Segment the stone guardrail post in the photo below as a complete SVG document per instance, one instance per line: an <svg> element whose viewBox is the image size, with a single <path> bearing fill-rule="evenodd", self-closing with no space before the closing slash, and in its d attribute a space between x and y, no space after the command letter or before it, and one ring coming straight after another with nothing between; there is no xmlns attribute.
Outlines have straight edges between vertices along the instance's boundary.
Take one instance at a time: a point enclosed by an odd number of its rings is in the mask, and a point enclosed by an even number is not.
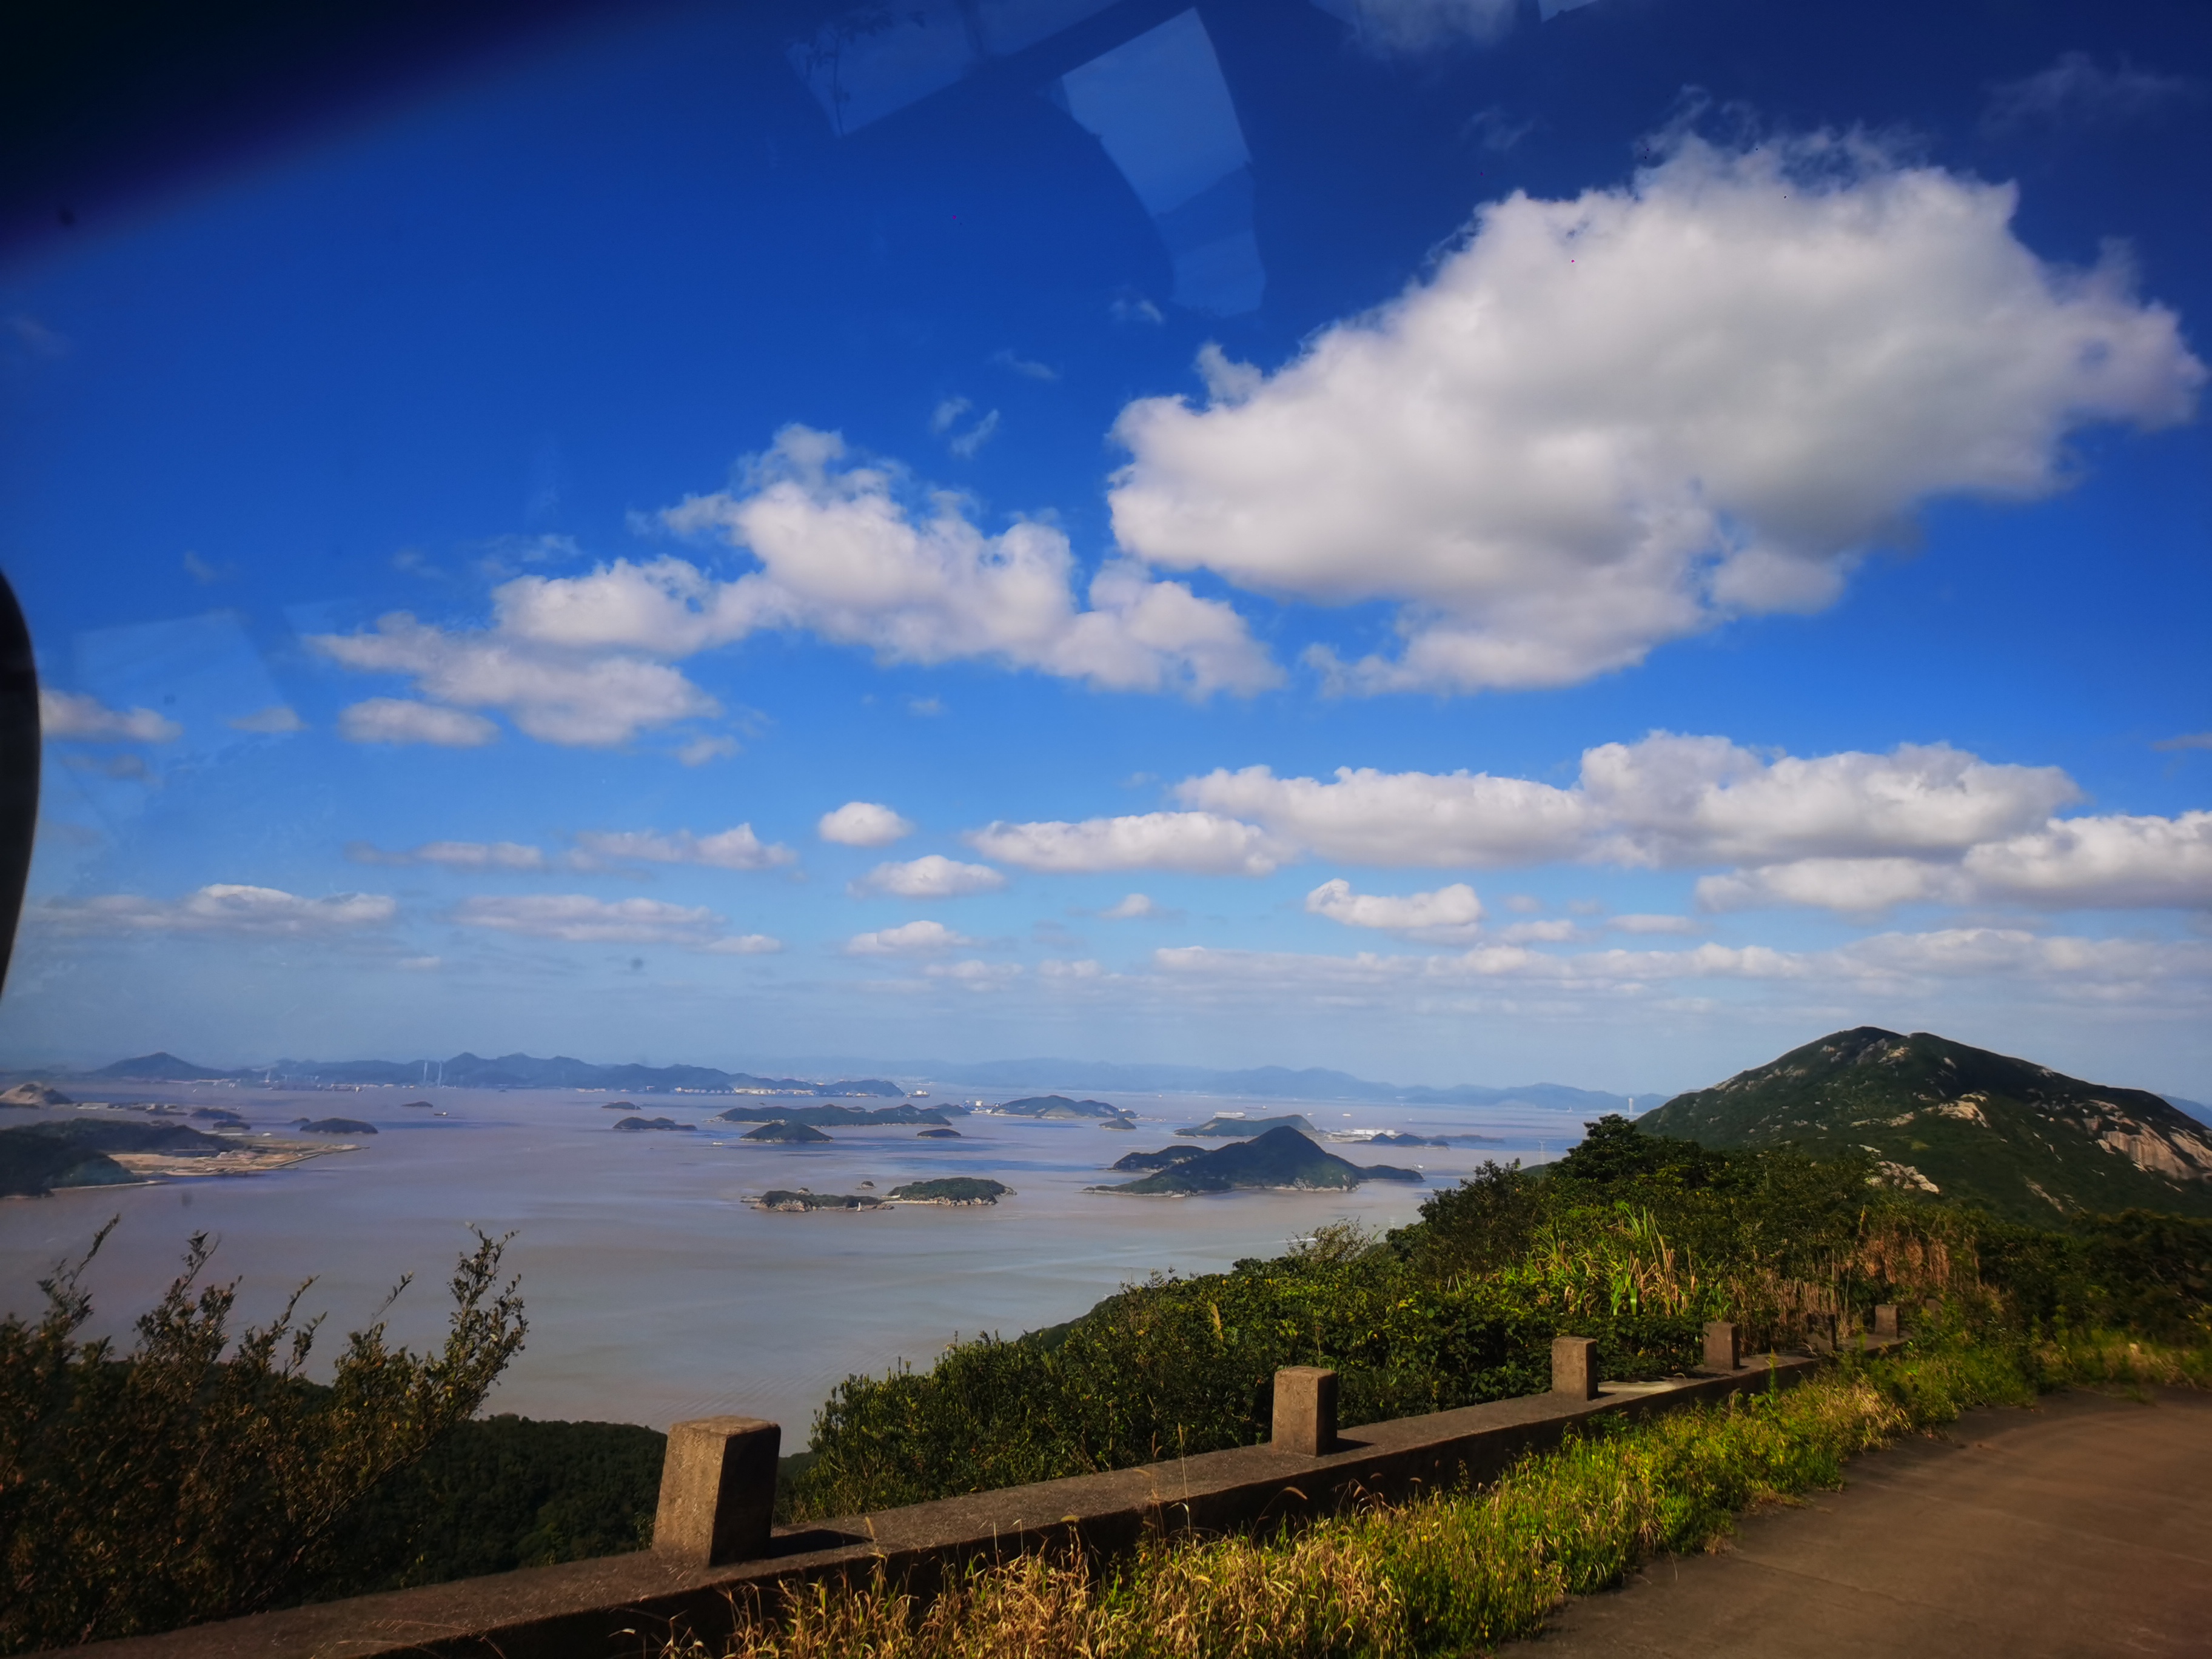
<svg viewBox="0 0 2212 1659"><path fill-rule="evenodd" d="M1873 1336L1878 1340L1893 1340L1899 1336L1899 1310L1895 1304L1876 1304L1873 1310Z"/></svg>
<svg viewBox="0 0 2212 1659"><path fill-rule="evenodd" d="M1594 1339L1567 1336L1554 1337L1552 1347L1552 1392L1582 1400L1596 1400L1600 1394Z"/></svg>
<svg viewBox="0 0 2212 1659"><path fill-rule="evenodd" d="M1317 1367L1288 1367L1277 1370L1274 1380L1272 1444L1298 1455L1318 1457L1336 1450L1339 1375L1333 1370Z"/></svg>
<svg viewBox="0 0 2212 1659"><path fill-rule="evenodd" d="M1707 1322L1703 1328L1703 1370L1717 1374L1731 1374L1741 1366L1740 1328L1734 1322Z"/></svg>
<svg viewBox="0 0 2212 1659"><path fill-rule="evenodd" d="M669 1429L653 1535L653 1549L690 1565L713 1566L756 1559L766 1553L772 1530L781 1430L777 1424L737 1415L678 1422Z"/></svg>

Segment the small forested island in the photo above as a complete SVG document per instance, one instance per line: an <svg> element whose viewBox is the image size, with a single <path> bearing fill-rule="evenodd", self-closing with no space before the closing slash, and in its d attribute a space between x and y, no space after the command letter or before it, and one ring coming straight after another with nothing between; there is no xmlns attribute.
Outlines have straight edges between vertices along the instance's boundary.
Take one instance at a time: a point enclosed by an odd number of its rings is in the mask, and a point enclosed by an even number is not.
<svg viewBox="0 0 2212 1659"><path fill-rule="evenodd" d="M861 1127L920 1125L947 1126L948 1120L939 1110L902 1104L873 1110L836 1104L803 1107L769 1104L745 1104L717 1114L718 1120L732 1122L764 1122L779 1121L811 1125Z"/></svg>
<svg viewBox="0 0 2212 1659"><path fill-rule="evenodd" d="M676 1121L665 1116L651 1118L633 1115L619 1121L611 1127L615 1132L633 1133L660 1131L696 1132L696 1125Z"/></svg>
<svg viewBox="0 0 2212 1659"><path fill-rule="evenodd" d="M433 1103L426 1099L419 1099L402 1103L400 1109L435 1109Z"/></svg>
<svg viewBox="0 0 2212 1659"><path fill-rule="evenodd" d="M785 1144L819 1144L830 1142L834 1139L808 1123L777 1121L766 1123L741 1137L744 1141Z"/></svg>
<svg viewBox="0 0 2212 1659"><path fill-rule="evenodd" d="M1117 1160L1111 1167L1114 1170L1134 1173L1157 1171L1207 1155L1207 1149L1196 1146L1170 1146L1155 1152L1132 1152Z"/></svg>
<svg viewBox="0 0 2212 1659"><path fill-rule="evenodd" d="M1382 1165L1360 1166L1327 1152L1294 1127L1277 1126L1252 1139L1201 1152L1133 1182L1091 1189L1128 1194L1194 1194L1244 1189L1348 1190L1370 1179L1419 1182L1425 1178L1418 1171Z"/></svg>
<svg viewBox="0 0 2212 1659"><path fill-rule="evenodd" d="M805 1212L816 1211L862 1211L884 1208L884 1200L870 1194L819 1194L810 1192L775 1189L763 1194L754 1204L757 1209L790 1212Z"/></svg>
<svg viewBox="0 0 2212 1659"><path fill-rule="evenodd" d="M1047 1121L1075 1121L1095 1119L1110 1121L1126 1120L1129 1115L1122 1109L1096 1099L1076 1100L1057 1094L1037 1097L1030 1097L1004 1103L994 1109L997 1115Z"/></svg>
<svg viewBox="0 0 2212 1659"><path fill-rule="evenodd" d="M970 1177L953 1177L913 1182L893 1188L889 1196L891 1202L960 1206L994 1204L999 1197L1012 1194L1012 1189L996 1181Z"/></svg>
<svg viewBox="0 0 2212 1659"><path fill-rule="evenodd" d="M1370 1135L1331 1137L1359 1145L1392 1146L1425 1146L1444 1147L1452 1144L1449 1138L1441 1136L1427 1137L1404 1132L1383 1131Z"/></svg>
<svg viewBox="0 0 2212 1659"><path fill-rule="evenodd" d="M330 1135L356 1134L375 1135L379 1131L372 1125L358 1120L339 1117L332 1117L320 1120L297 1119L292 1126L303 1133Z"/></svg>
<svg viewBox="0 0 2212 1659"><path fill-rule="evenodd" d="M923 1129L917 1133L916 1139L945 1139L963 1138L960 1131L946 1127Z"/></svg>
<svg viewBox="0 0 2212 1659"><path fill-rule="evenodd" d="M618 1100L601 1103L603 1109L635 1112L636 1109L634 1103L628 1100Z"/></svg>
<svg viewBox="0 0 2212 1659"><path fill-rule="evenodd" d="M1179 1136L1243 1139L1253 1138L1281 1127L1310 1134L1319 1133L1304 1115L1291 1114L1255 1119L1218 1114L1202 1124L1177 1129L1172 1133Z"/></svg>

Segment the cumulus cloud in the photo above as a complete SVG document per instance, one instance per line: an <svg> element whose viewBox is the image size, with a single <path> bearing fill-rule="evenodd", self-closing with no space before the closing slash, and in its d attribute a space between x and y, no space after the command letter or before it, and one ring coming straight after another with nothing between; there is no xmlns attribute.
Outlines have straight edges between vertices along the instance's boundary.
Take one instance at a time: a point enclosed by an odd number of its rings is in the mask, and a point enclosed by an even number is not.
<svg viewBox="0 0 2212 1659"><path fill-rule="evenodd" d="M1340 878L1323 884L1307 894L1305 909L1346 926L1388 931L1429 939L1473 938L1479 931L1484 908L1472 886L1457 883L1436 890L1399 896L1356 894L1349 883Z"/></svg>
<svg viewBox="0 0 2212 1659"><path fill-rule="evenodd" d="M997 890L1007 884L1006 876L990 866L957 861L937 854L907 861L883 863L849 885L854 895L872 893L919 899L954 897Z"/></svg>
<svg viewBox="0 0 2212 1659"><path fill-rule="evenodd" d="M986 855L1024 869L1055 874L1137 869L1160 869L1198 874L1263 876L1272 872L1290 851L1265 830L1212 811L1164 811L1074 822L996 823L969 835L969 843Z"/></svg>
<svg viewBox="0 0 2212 1659"><path fill-rule="evenodd" d="M844 947L847 954L854 956L923 956L938 954L977 943L933 921L918 921L894 927L855 934Z"/></svg>
<svg viewBox="0 0 2212 1659"><path fill-rule="evenodd" d="M364 842L349 842L344 849L347 859L358 863L386 866L428 865L463 870L540 871L551 866L545 851L535 846L511 842L483 842L439 840L407 851L386 851Z"/></svg>
<svg viewBox="0 0 2212 1659"><path fill-rule="evenodd" d="M719 939L702 947L707 953L744 955L771 954L781 952L783 948L781 941L769 935L755 933Z"/></svg>
<svg viewBox="0 0 2212 1659"><path fill-rule="evenodd" d="M378 696L342 709L338 726L341 736L354 743L470 747L484 746L498 738L498 727L490 720L464 710L404 699Z"/></svg>
<svg viewBox="0 0 2212 1659"><path fill-rule="evenodd" d="M913 832L913 823L884 805L854 800L823 815L817 822L817 833L823 841L848 846L875 848L889 845Z"/></svg>
<svg viewBox="0 0 2212 1659"><path fill-rule="evenodd" d="M41 688L39 693L40 720L43 738L80 741L164 743L173 741L183 734L183 727L151 709L140 707L125 710L109 708L91 696Z"/></svg>
<svg viewBox="0 0 2212 1659"><path fill-rule="evenodd" d="M462 747L489 741L495 730L488 720L459 711L483 708L501 709L526 733L544 741L571 746L612 746L627 741L641 730L720 711L714 701L667 665L623 655L592 655L550 647L505 630L448 630L422 623L408 612L392 612L358 634L309 636L309 645L332 660L356 671L410 676L418 692L441 705L380 697L344 710L340 730L355 741L441 743ZM497 592L544 580L523 576Z"/></svg>
<svg viewBox="0 0 2212 1659"><path fill-rule="evenodd" d="M681 765L695 768L732 757L738 752L739 746L736 739L725 734L697 736L683 744L675 753Z"/></svg>
<svg viewBox="0 0 2212 1659"><path fill-rule="evenodd" d="M1131 456L1110 495L1120 545L1157 567L1212 569L1238 586L1330 604L1401 601L1399 653L1322 666L1348 687L1369 691L1566 684L1639 661L1655 646L1735 614L1819 610L1834 599L1855 558L1940 495L2028 501L2063 487L2069 434L2099 421L2158 427L2188 416L2204 375L2167 308L2136 300L2118 253L2086 271L2049 265L2013 234L2014 189L1896 161L1863 142L1815 137L1733 152L1689 137L1626 186L1551 202L1517 194L1485 209L1437 269L1376 313L1327 328L1275 374L1207 356L1208 402L1149 398L1126 407L1115 430Z"/></svg>
<svg viewBox="0 0 2212 1659"><path fill-rule="evenodd" d="M325 937L387 924L396 914L396 900L382 894L346 893L315 899L268 887L215 883L173 902L124 893L40 905L36 912L46 924L63 931L81 933L175 933L295 938Z"/></svg>
<svg viewBox="0 0 2212 1659"><path fill-rule="evenodd" d="M639 897L605 902L588 896L574 895L477 896L463 900L452 915L459 925L538 939L572 943L671 945L717 953L749 953L781 948L765 935L727 936L722 918L703 907L689 907Z"/></svg>
<svg viewBox="0 0 2212 1659"><path fill-rule="evenodd" d="M2212 812L2191 811L2172 817L2112 815L2051 820L2034 830L1971 845L1955 860L1895 858L1796 860L1703 878L1696 893L1701 908L1717 911L1776 905L1812 906L1847 913L1871 913L1909 902L1975 903L2012 902L2046 908L2212 907Z"/></svg>
<svg viewBox="0 0 2212 1659"><path fill-rule="evenodd" d="M1182 781L1174 793L1185 805L1258 825L1285 843L1342 861L1396 866L1491 866L1576 860L1651 868L1799 856L1867 857L1901 851L1958 853L1993 836L2041 826L2055 808L2079 798L2078 789L2061 769L1992 763L1946 745L1904 745L1886 756L1850 750L1818 757L1762 755L1723 738L1656 732L1634 744L1605 744L1583 751L1578 780L1569 787L1483 773L1437 774L1340 768L1333 781L1276 775L1265 766L1215 772Z"/></svg>
<svg viewBox="0 0 2212 1659"><path fill-rule="evenodd" d="M850 463L841 435L792 426L750 466L745 491L691 497L661 517L678 534L713 534L752 553L763 568L725 583L674 557L640 565L620 561L582 579L520 579L499 592L502 623L522 635L576 647L649 649L672 655L734 641L761 629L805 629L832 641L867 647L886 663L993 659L1114 690L1255 692L1280 676L1231 606L1196 597L1185 584L1156 580L1127 561L1108 564L1089 583L1087 610L1075 601L1075 562L1065 534L1048 524L1023 520L993 536L976 527L959 496L939 491L910 509L890 470Z"/></svg>
<svg viewBox="0 0 2212 1659"><path fill-rule="evenodd" d="M2177 735L2170 738L2154 741L2151 745L2153 749L2162 751L2184 751L2196 750L2212 750L2212 732Z"/></svg>
<svg viewBox="0 0 2212 1659"><path fill-rule="evenodd" d="M792 864L798 855L787 845L762 842L748 823L702 837L685 829L671 833L651 830L580 833L575 839L586 854L599 859L700 866L730 870L759 870Z"/></svg>
<svg viewBox="0 0 2212 1659"><path fill-rule="evenodd" d="M2122 58L2114 67L2106 68L2086 52L2071 50L2036 74L1992 87L1983 120L1984 131L2000 136L2037 125L2072 127L2116 125L2156 116L2203 95L2203 84L2185 77L2138 69Z"/></svg>
<svg viewBox="0 0 2212 1659"><path fill-rule="evenodd" d="M1611 916L1605 925L1615 931L1634 934L1687 934L1698 932L1698 924L1691 917L1664 914L1624 914Z"/></svg>
<svg viewBox="0 0 2212 1659"><path fill-rule="evenodd" d="M1152 918L1164 914L1160 907L1148 896L1141 892L1131 892L1113 905L1099 912L1100 918L1109 920L1127 920Z"/></svg>

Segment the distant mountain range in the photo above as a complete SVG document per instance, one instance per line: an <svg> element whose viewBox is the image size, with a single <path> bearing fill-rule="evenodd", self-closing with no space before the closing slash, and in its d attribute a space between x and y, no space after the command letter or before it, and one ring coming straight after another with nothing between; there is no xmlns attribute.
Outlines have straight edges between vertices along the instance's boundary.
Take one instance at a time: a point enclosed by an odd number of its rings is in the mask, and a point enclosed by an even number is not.
<svg viewBox="0 0 2212 1659"><path fill-rule="evenodd" d="M677 1091L750 1092L805 1096L904 1097L906 1091L901 1085L881 1079L842 1079L823 1083L790 1078L770 1078L694 1066L597 1065L565 1056L540 1059L518 1053L487 1060L465 1052L447 1060L331 1061L284 1059L269 1065L225 1071L200 1066L165 1051L118 1061L82 1076L94 1079L156 1081L277 1080L296 1083L529 1088L601 1088L644 1093Z"/></svg>
<svg viewBox="0 0 2212 1659"><path fill-rule="evenodd" d="M1864 1151L1876 1157L1893 1183L2043 1224L2060 1215L2138 1208L2212 1216L2212 1133L2157 1094L2084 1082L2033 1063L1920 1032L1907 1036L1865 1026L1833 1034L1706 1090L1680 1096L1638 1120L1639 1129L1727 1148L1795 1144L1814 1154Z"/></svg>
<svg viewBox="0 0 2212 1659"><path fill-rule="evenodd" d="M541 1059L518 1053L487 1059L465 1052L444 1060L279 1060L270 1065L227 1070L202 1066L164 1051L126 1059L88 1073L44 1073L102 1081L286 1081L295 1083L528 1088L601 1088L641 1093L700 1091L900 1098L907 1090L895 1077L992 1092L1040 1090L1196 1094L1265 1100L1486 1107L1514 1105L1595 1115L1633 1111L1635 1103L1657 1102L1660 1095L1626 1096L1546 1083L1498 1087L1471 1085L1439 1088L1372 1081L1334 1070L1271 1066L1235 1070L1042 1058L974 1063L924 1060L842 1062L845 1075L830 1083L691 1066L599 1065L565 1056Z"/></svg>

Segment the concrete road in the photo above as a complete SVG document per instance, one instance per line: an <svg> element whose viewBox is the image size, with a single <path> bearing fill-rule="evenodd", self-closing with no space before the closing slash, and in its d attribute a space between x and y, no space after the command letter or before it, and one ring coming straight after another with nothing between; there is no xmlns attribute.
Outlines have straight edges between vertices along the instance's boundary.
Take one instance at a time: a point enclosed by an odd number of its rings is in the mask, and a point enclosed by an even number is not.
<svg viewBox="0 0 2212 1659"><path fill-rule="evenodd" d="M1907 1656L1964 1659L2135 1655L2212 1656L2212 1396L2172 1390L2150 1403L2081 1393L2054 1396L2035 1410L1972 1412L1936 1439L1917 1439L1853 1463L1846 1489L1750 1517L1720 1554L1654 1561L1622 1589L1569 1603L1545 1636L1502 1650L1515 1659L1663 1656L1691 1659Z"/></svg>

